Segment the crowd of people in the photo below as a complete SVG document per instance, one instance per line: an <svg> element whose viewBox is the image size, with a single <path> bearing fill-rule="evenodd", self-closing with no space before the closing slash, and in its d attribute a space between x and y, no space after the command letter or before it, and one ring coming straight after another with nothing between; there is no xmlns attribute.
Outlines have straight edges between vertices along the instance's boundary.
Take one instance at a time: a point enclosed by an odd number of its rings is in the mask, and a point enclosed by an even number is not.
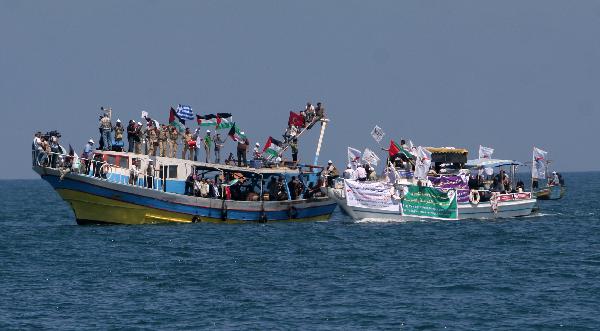
<svg viewBox="0 0 600 331"><path fill-rule="evenodd" d="M221 153L225 145L227 136L218 132L213 133L209 129L203 134L199 128L192 130L187 128L181 133L176 126L169 124L159 124L150 118L146 118L146 123L130 120L125 128L119 119L112 125L112 109L101 107L102 114L99 120L100 139L98 148L105 151L109 150L156 156L176 158L180 149L180 158L196 161L200 159L200 152L204 150L204 162L222 163ZM288 119L288 127L283 135L284 141L282 151L289 147L291 150L292 162L298 163L298 137L303 130L312 128L314 124L325 116L325 108L320 101L315 107L308 101L305 107L298 116ZM226 163L242 166L248 166L248 159L247 155L250 143L244 132L240 133L241 138L236 140L236 159L232 158L232 154L226 159ZM254 147L251 159L263 161L265 163L282 163L281 155L273 160L266 160L260 145L257 141ZM127 145L123 142L127 138Z"/></svg>

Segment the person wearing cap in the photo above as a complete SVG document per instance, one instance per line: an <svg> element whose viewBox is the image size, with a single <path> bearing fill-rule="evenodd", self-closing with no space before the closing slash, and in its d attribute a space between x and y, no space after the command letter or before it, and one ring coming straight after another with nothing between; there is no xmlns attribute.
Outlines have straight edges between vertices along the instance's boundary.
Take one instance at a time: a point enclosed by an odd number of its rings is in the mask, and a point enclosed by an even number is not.
<svg viewBox="0 0 600 331"><path fill-rule="evenodd" d="M179 132L175 126L169 124L168 129L168 144L169 146L168 157L172 158L176 158L177 153L179 136Z"/></svg>
<svg viewBox="0 0 600 331"><path fill-rule="evenodd" d="M104 113L100 121L99 127L101 132L102 141L101 142L103 151L104 150L111 150L112 148L112 140L111 136L112 126L110 117L110 113L106 112L108 113Z"/></svg>
<svg viewBox="0 0 600 331"><path fill-rule="evenodd" d="M90 138L88 142L84 147L81 157L83 161L85 174L88 175L90 170L91 160L94 150L94 143L93 139Z"/></svg>
<svg viewBox="0 0 600 331"><path fill-rule="evenodd" d="M149 159L148 164L146 170L146 179L145 177L146 187L149 188L154 188L154 184L155 168L153 160Z"/></svg>
<svg viewBox="0 0 600 331"><path fill-rule="evenodd" d="M208 163L210 162L210 154L212 146L213 140L212 142L211 132L210 130L206 130L206 134L204 137L203 142L202 142L204 147L205 153L205 162Z"/></svg>
<svg viewBox="0 0 600 331"><path fill-rule="evenodd" d="M552 174L552 178L550 183L551 187L553 185L560 185L560 180L558 175L556 171L553 171Z"/></svg>
<svg viewBox="0 0 600 331"><path fill-rule="evenodd" d="M116 152L117 151L123 151L124 146L123 141L123 137L124 129L119 118L117 120L114 127L113 126L115 144L114 142Z"/></svg>
<svg viewBox="0 0 600 331"><path fill-rule="evenodd" d="M260 151L260 145L257 141L257 143L255 143L255 146L253 150L253 158L255 159L259 159L263 156L262 155Z"/></svg>
<svg viewBox="0 0 600 331"><path fill-rule="evenodd" d="M215 133L217 134L214 137L214 149L215 159L215 163L220 163L220 157L221 149L223 148L225 141L226 140L222 139L219 133Z"/></svg>
<svg viewBox="0 0 600 331"><path fill-rule="evenodd" d="M42 135L43 134L39 131L35 133L34 138L32 144L32 149L34 152L33 165L36 165L36 163L40 154L43 150L41 145L42 141L41 139Z"/></svg>
<svg viewBox="0 0 600 331"><path fill-rule="evenodd" d="M183 147L182 152L182 156L181 158L185 160L188 152L189 150L189 160L194 160L194 152L195 146L193 146L195 142L193 139L193 134L191 133L189 128L186 128L184 133L182 137L182 141Z"/></svg>
<svg viewBox="0 0 600 331"><path fill-rule="evenodd" d="M134 133L134 153L139 154L141 154L142 141L143 137L142 126L141 122L137 122Z"/></svg>
<svg viewBox="0 0 600 331"><path fill-rule="evenodd" d="M132 160L132 164L129 173L129 184L132 185L138 185L138 182L139 176L141 172L141 160L138 158L133 158Z"/></svg>
<svg viewBox="0 0 600 331"><path fill-rule="evenodd" d="M164 157L166 156L167 144L168 136L169 132L168 131L168 127L164 124L160 124L160 129L158 133L158 138L159 156Z"/></svg>
<svg viewBox="0 0 600 331"><path fill-rule="evenodd" d="M241 167L243 161L244 166L247 166L247 158L246 153L247 155L247 149L249 145L249 140L245 137L245 133L240 131L240 135L245 138L238 140L237 147L237 156L238 166Z"/></svg>
<svg viewBox="0 0 600 331"><path fill-rule="evenodd" d="M327 165L323 172L323 175L327 177L327 180L328 186L333 187L333 183L335 179L339 178L339 173L338 169L334 166L332 161L330 160L329 160Z"/></svg>
<svg viewBox="0 0 600 331"><path fill-rule="evenodd" d="M146 135L147 145L148 155L151 156L156 156L156 148L158 145L158 138L159 134L158 129L151 123L153 122L148 122L147 126Z"/></svg>

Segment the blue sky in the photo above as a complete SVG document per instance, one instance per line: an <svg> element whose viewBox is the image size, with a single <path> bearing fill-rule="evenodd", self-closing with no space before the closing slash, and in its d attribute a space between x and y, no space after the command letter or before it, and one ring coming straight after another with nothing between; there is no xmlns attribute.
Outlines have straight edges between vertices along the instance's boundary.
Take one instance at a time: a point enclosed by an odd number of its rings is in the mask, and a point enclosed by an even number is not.
<svg viewBox="0 0 600 331"><path fill-rule="evenodd" d="M346 146L378 148L368 133L376 123L385 129L387 138L410 138L416 145L465 147L475 156L479 144L496 148L495 157L529 161L533 145L548 151L556 169L563 171L598 170L600 158L594 133L600 126L600 83L600 1L182 1L22 1L0 0L0 96L4 125L0 132L5 148L12 156L0 163L0 178L35 178L30 168L30 147L33 131L57 129L63 133L63 143L71 143L79 152L88 138L98 139L97 122L98 107L109 105L120 120L138 119L142 109L160 121L167 121L169 107L180 103L191 104L198 113L232 112L238 125L245 130L252 142L264 143L268 136L281 137L290 110L300 110L307 101L323 101L331 120L321 154L321 163L331 158L341 167L346 161ZM311 162L314 156L317 131L300 142L300 159Z"/></svg>

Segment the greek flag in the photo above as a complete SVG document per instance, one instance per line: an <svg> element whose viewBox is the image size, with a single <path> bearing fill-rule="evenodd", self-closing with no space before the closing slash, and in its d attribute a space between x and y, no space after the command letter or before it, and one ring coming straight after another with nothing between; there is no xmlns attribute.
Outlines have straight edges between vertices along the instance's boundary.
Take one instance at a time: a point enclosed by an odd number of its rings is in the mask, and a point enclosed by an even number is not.
<svg viewBox="0 0 600 331"><path fill-rule="evenodd" d="M192 109L192 107L188 105L185 105L179 104L176 112L179 117L184 120L194 120L194 115Z"/></svg>

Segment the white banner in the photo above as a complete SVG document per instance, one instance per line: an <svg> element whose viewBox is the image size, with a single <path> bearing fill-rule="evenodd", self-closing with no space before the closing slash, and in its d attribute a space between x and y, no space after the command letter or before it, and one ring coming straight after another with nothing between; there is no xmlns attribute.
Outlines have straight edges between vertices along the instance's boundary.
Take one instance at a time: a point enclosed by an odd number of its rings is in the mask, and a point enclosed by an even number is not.
<svg viewBox="0 0 600 331"><path fill-rule="evenodd" d="M348 158L348 163L358 162L360 159L362 155L360 150L350 147L347 148Z"/></svg>
<svg viewBox="0 0 600 331"><path fill-rule="evenodd" d="M346 198L348 206L373 209L400 212L400 206L398 202L392 198L394 191L393 185L381 182L362 182L344 179L344 181Z"/></svg>
<svg viewBox="0 0 600 331"><path fill-rule="evenodd" d="M431 152L424 148L420 146L417 149L417 158L414 175L418 179L427 179L427 175L429 171L431 163Z"/></svg>
<svg viewBox="0 0 600 331"><path fill-rule="evenodd" d="M533 150L532 176L532 178L542 179L546 179L546 162L547 152L536 147L534 147Z"/></svg>
<svg viewBox="0 0 600 331"><path fill-rule="evenodd" d="M376 140L376 142L380 143L383 138L385 134L382 129L378 126L376 125L371 132L372 137Z"/></svg>
<svg viewBox="0 0 600 331"><path fill-rule="evenodd" d="M367 148L366 147L362 155L362 159L363 161L368 163L371 165L377 166L380 159L374 152Z"/></svg>
<svg viewBox="0 0 600 331"><path fill-rule="evenodd" d="M485 147L481 145L479 147L479 155L478 155L480 159L486 158L490 159L493 153L494 153L494 149L489 147Z"/></svg>

